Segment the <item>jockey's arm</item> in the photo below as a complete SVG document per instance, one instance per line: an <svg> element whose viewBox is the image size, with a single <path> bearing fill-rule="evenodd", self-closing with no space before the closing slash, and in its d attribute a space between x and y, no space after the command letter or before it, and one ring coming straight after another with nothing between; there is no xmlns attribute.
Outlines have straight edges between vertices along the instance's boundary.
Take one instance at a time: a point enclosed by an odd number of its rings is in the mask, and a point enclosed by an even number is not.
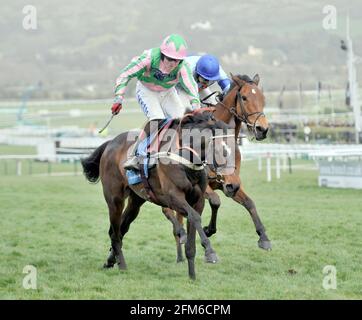
<svg viewBox="0 0 362 320"><path fill-rule="evenodd" d="M131 63L121 70L120 74L116 80L115 95L118 100L122 102L124 98L124 94L128 83L132 78L137 77L145 72L151 61L150 54L149 50L145 50L143 54L132 59Z"/></svg>
<svg viewBox="0 0 362 320"><path fill-rule="evenodd" d="M184 64L180 70L179 82L184 90L188 96L190 101L190 104L193 110L199 108L200 108L200 102L197 83L193 77L191 70L188 64L184 62Z"/></svg>
<svg viewBox="0 0 362 320"><path fill-rule="evenodd" d="M231 84L231 82L224 70L223 70L220 65L220 79L217 81L223 93L223 94L227 93L230 88Z"/></svg>

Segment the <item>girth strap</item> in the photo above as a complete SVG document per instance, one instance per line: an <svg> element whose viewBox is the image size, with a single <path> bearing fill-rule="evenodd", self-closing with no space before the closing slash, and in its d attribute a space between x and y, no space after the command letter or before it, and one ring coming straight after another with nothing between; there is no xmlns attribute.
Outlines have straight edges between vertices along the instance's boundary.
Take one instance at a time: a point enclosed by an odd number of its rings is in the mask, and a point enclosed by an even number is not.
<svg viewBox="0 0 362 320"><path fill-rule="evenodd" d="M191 170L198 171L203 170L205 165L203 164L195 164L179 155L174 153L168 152L160 152L153 154L149 157L152 158L167 158L185 166L191 169Z"/></svg>
<svg viewBox="0 0 362 320"><path fill-rule="evenodd" d="M153 202L153 203L157 204L158 202L157 198L150 184L149 183L148 179L145 174L144 165L142 162L140 165L139 163L139 168L142 182L144 187L149 201Z"/></svg>

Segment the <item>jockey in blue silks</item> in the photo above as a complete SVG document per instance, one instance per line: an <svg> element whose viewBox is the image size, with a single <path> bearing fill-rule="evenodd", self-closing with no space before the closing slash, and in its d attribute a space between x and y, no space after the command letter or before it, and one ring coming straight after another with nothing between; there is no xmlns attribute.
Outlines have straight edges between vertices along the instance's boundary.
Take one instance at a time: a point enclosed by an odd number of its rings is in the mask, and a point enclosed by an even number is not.
<svg viewBox="0 0 362 320"><path fill-rule="evenodd" d="M202 56L189 56L184 59L185 62L189 64L191 70L194 78L197 84L199 93L200 101L212 93L210 86L216 82L217 82L223 93L226 94L230 87L231 82L225 72L220 65L218 59L212 55L207 54ZM177 86L178 92L185 105L189 103L187 99L186 92L179 86ZM216 104L215 94L206 100L209 103Z"/></svg>

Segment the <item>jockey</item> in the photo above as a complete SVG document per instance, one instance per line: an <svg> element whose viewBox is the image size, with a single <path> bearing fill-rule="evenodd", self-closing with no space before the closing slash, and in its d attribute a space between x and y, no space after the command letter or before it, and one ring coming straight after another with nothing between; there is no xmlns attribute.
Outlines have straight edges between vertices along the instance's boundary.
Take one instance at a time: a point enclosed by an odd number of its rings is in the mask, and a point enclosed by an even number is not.
<svg viewBox="0 0 362 320"><path fill-rule="evenodd" d="M189 64L193 74L195 81L197 82L200 99L206 98L208 96L212 93L211 89L209 88L216 80L224 95L229 90L231 82L227 76L225 72L221 67L217 58L212 55L207 54L202 56L189 56L184 59ZM178 92L185 105L187 102L187 97L186 93L182 88L178 86ZM206 100L213 104L217 104L216 103L215 95Z"/></svg>
<svg viewBox="0 0 362 320"><path fill-rule="evenodd" d="M187 46L185 41L180 35L172 34L164 39L160 47L146 50L140 56L133 58L131 63L122 70L120 76L116 79L115 97L112 109L112 114L118 114L122 107L126 87L131 78L136 77L138 80L136 87L137 100L148 119L162 119L166 117L176 118L182 116L186 108L183 104L174 86L180 84L184 91L187 97L188 103L193 109L198 108L200 104L197 85L192 75L192 72L189 67L184 61L187 53Z"/></svg>
<svg viewBox="0 0 362 320"><path fill-rule="evenodd" d="M132 59L131 63L122 70L120 76L116 79L115 98L111 109L113 114L118 114L121 109L127 84L132 78L136 77L138 81L136 85L136 94L137 100L143 112L149 120L182 117L185 112L187 107L191 105L192 109L200 108L200 103L198 95L198 88L188 64L184 62L187 52L187 46L185 41L180 35L172 34L164 39L160 47L145 50L141 55ZM185 92L185 98L188 104L183 103L175 88L178 83ZM135 169L137 166L137 159L135 156L126 162L124 167Z"/></svg>

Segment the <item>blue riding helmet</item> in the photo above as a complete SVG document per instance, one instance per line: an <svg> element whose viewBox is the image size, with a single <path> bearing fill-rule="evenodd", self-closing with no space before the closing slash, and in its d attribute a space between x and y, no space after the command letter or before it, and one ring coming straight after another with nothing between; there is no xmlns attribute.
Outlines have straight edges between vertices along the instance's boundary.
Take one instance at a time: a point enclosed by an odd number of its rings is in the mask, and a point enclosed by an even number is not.
<svg viewBox="0 0 362 320"><path fill-rule="evenodd" d="M204 55L197 61L196 68L196 73L202 77L207 80L218 80L220 77L219 70L220 68L218 60L215 56L209 55Z"/></svg>

